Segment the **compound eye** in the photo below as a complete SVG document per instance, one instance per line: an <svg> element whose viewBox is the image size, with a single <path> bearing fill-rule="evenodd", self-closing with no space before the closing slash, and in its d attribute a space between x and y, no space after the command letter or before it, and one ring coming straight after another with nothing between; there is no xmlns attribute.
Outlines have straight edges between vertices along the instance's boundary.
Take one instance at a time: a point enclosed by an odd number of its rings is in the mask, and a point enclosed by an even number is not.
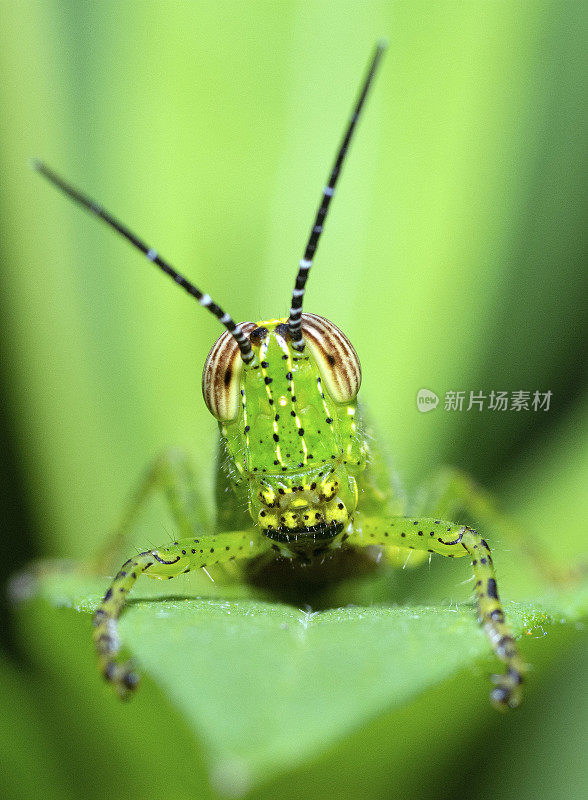
<svg viewBox="0 0 588 800"><path fill-rule="evenodd" d="M227 330L218 339L209 353L204 365L202 379L202 391L205 402L212 415L221 422L228 422L234 420L237 416L239 405L239 385L243 363L237 342ZM240 324L245 336L257 327L254 322L245 322Z"/></svg>
<svg viewBox="0 0 588 800"><path fill-rule="evenodd" d="M339 403L346 403L354 399L359 390L361 382L361 368L358 356L352 344L342 331L330 321L318 315L302 313L302 331L306 344L317 362L322 377L332 398Z"/></svg>

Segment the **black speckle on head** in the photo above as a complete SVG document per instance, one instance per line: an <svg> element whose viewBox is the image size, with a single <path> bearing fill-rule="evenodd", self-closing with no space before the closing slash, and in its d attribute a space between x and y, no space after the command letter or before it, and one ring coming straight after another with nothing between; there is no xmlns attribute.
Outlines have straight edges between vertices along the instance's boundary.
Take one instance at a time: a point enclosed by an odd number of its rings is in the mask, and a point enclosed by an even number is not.
<svg viewBox="0 0 588 800"><path fill-rule="evenodd" d="M292 372L288 371L290 372L287 372L285 377L286 377L287 380L292 380Z"/></svg>
<svg viewBox="0 0 588 800"><path fill-rule="evenodd" d="M287 341L290 339L290 335L289 328L287 323L281 323L276 326L275 330L275 334L281 337Z"/></svg>
<svg viewBox="0 0 588 800"><path fill-rule="evenodd" d="M270 365L269 364L267 361L261 361L261 367L265 369L266 368Z"/></svg>
<svg viewBox="0 0 588 800"><path fill-rule="evenodd" d="M256 327L249 335L250 341L255 345L259 346L269 333L267 328L263 327Z"/></svg>
<svg viewBox="0 0 588 800"><path fill-rule="evenodd" d="M298 431L299 436L301 436L301 438L304 434L304 429L302 428L301 427Z"/></svg>
<svg viewBox="0 0 588 800"><path fill-rule="evenodd" d="M267 385L271 384L273 380L271 377L267 376L264 379L265 384Z"/></svg>
<svg viewBox="0 0 588 800"><path fill-rule="evenodd" d="M297 398L294 394L291 399L293 403L296 402Z"/></svg>
<svg viewBox="0 0 588 800"><path fill-rule="evenodd" d="M279 441L279 435L275 433L274 432L273 437L274 441L277 442Z"/></svg>

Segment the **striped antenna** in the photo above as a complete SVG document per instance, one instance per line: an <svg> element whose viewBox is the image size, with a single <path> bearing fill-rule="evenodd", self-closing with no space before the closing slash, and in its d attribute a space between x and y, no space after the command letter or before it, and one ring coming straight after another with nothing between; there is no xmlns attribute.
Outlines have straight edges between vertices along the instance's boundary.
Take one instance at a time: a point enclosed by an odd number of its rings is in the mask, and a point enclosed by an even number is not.
<svg viewBox="0 0 588 800"><path fill-rule="evenodd" d="M136 235L109 213L85 195L67 183L59 176L42 162L35 160L32 164L33 168L46 178L51 183L80 205L98 217L127 240L180 286L213 314L225 327L237 342L244 362L251 363L255 357L249 338L244 334L240 325L234 322L230 315L217 305L208 294L203 293L193 284L185 278L160 256L157 251L149 247Z"/></svg>
<svg viewBox="0 0 588 800"><path fill-rule="evenodd" d="M301 325L302 306L306 283L313 261L330 203L335 192L335 187L351 140L364 103L380 60L387 46L387 41L380 40L377 44L360 93L349 122L327 184L324 189L321 201L303 258L299 261L299 268L293 292L289 320L288 324L291 337L291 344L297 351L302 351L305 345Z"/></svg>

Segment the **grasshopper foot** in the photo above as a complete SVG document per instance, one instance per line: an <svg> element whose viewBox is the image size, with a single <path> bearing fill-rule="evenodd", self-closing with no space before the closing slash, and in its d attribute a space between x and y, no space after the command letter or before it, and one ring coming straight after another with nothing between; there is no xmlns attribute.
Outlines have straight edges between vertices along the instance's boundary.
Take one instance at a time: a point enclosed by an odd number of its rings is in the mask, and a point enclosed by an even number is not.
<svg viewBox="0 0 588 800"><path fill-rule="evenodd" d="M109 659L102 669L103 676L113 687L118 696L122 699L126 700L139 684L140 678L135 669L131 660L121 664Z"/></svg>
<svg viewBox="0 0 588 800"><path fill-rule="evenodd" d="M505 711L509 709L514 710L519 706L522 698L521 683L522 685L522 677L519 672L511 668L504 674L495 674L490 677L496 687L490 692L490 700L493 706L498 710Z"/></svg>

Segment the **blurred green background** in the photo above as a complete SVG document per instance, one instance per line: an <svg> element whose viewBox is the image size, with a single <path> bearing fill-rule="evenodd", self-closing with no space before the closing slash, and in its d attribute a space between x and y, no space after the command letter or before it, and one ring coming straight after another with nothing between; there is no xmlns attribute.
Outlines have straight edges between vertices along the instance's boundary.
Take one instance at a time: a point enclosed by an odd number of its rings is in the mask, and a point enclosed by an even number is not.
<svg viewBox="0 0 588 800"><path fill-rule="evenodd" d="M587 4L580 2L101 2L0 2L0 32L1 263L0 284L0 420L3 580L35 556L87 557L103 541L143 467L164 447L177 443L191 452L206 485L210 485L216 428L200 397L201 366L219 326L123 243L66 201L27 168L30 157L40 157L115 212L237 318L255 320L286 314L295 271L343 125L374 41L386 35L391 43L345 168L309 286L306 309L330 317L348 333L363 360L363 395L401 472L412 488L443 462L460 466L493 491L561 566L573 562L585 545L586 449L586 69ZM554 632L528 650L536 667L526 706L514 717L499 718L484 703L485 693L454 680L317 755L316 763L272 783L263 796L364 796L585 797L585 635L580 629ZM85 627L44 607L14 617L6 602L0 740L10 765L4 797L28 797L42 788L44 797L211 796L200 751L180 716L153 687L127 708L118 707L95 683ZM416 412L416 392L424 387L437 391L552 390L549 412ZM465 570L437 563L431 573L415 576L414 598L463 599ZM500 541L496 555L505 594L513 598L539 587ZM168 538L151 530L144 533L147 544Z"/></svg>

